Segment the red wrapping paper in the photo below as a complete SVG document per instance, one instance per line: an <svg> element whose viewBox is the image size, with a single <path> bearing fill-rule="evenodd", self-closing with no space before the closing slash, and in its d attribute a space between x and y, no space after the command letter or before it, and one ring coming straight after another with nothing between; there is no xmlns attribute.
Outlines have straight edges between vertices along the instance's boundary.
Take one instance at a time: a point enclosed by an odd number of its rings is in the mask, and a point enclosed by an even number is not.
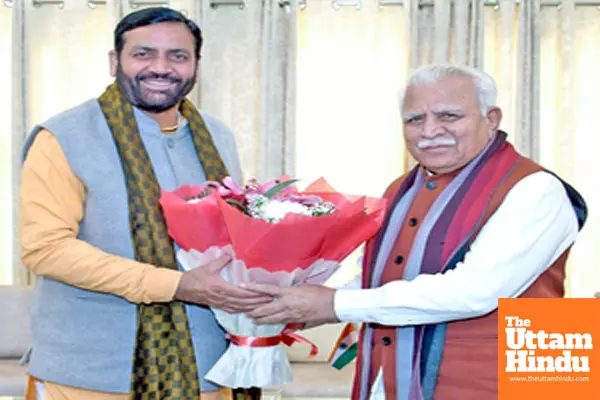
<svg viewBox="0 0 600 400"><path fill-rule="evenodd" d="M269 271L282 271L291 272L297 268L306 268L319 259L341 261L365 241L374 235L381 225L385 208L385 199L346 195L337 192L322 178L310 184L303 192L293 191L298 195L316 195L335 204L336 211L330 214L321 216L309 216L289 213L279 223L272 223L246 215L238 209L224 201L218 190L200 186L183 186L172 192L163 191L160 200L166 218L169 234L180 247L187 251L193 249L202 252L212 246L222 247L230 243L235 253L235 258L244 262L248 268L259 267ZM209 189L211 194L194 203L190 203L187 199Z"/></svg>

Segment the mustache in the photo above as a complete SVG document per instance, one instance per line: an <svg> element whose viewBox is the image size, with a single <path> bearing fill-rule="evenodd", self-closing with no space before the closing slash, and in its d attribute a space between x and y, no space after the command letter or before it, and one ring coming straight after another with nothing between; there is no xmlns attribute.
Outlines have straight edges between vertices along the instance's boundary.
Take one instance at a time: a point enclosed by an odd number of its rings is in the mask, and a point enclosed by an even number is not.
<svg viewBox="0 0 600 400"><path fill-rule="evenodd" d="M172 83L181 83L182 79L172 76L170 74L148 73L147 74L137 75L135 79L138 83L139 82L150 79L155 79L168 80Z"/></svg>
<svg viewBox="0 0 600 400"><path fill-rule="evenodd" d="M438 146L455 146L457 141L453 138L449 137L450 138L441 137L440 138L426 139L421 139L418 143L418 148L421 149Z"/></svg>

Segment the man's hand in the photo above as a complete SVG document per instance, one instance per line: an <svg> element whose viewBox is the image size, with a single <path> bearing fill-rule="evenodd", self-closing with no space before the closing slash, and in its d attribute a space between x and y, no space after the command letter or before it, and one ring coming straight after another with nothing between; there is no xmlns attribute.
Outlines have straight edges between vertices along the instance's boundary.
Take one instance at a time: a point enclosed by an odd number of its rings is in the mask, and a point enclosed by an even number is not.
<svg viewBox="0 0 600 400"><path fill-rule="evenodd" d="M274 297L275 299L272 303L261 306L248 313L248 316L252 318L257 324L272 324L298 322L304 322L312 326L326 323L339 322L334 311L334 298L335 290L321 285L310 285L306 284L298 287L280 287L271 285L251 284L243 284L242 287L260 293Z"/></svg>
<svg viewBox="0 0 600 400"><path fill-rule="evenodd" d="M174 299L189 303L212 306L231 313L247 312L261 305L269 303L273 300L272 296L267 295L240 288L225 281L220 275L220 270L229 263L231 262L231 256L224 255L211 262L188 271L184 272L176 291Z"/></svg>

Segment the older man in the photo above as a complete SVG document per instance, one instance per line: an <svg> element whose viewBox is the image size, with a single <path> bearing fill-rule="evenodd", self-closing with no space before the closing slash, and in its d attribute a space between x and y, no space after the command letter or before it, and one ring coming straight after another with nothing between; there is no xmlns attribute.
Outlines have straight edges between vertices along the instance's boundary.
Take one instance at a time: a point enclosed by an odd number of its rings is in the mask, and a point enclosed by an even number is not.
<svg viewBox="0 0 600 400"><path fill-rule="evenodd" d="M402 102L405 142L419 165L391 184L385 193L389 206L383 227L377 236L367 244L363 261L362 289L334 289L318 286L282 289L268 286L249 286L254 290L276 296L279 300L249 313L258 323L305 322L311 325L341 320L363 323L353 399L397 399L476 400L497 398L497 307L499 298L518 297L562 297L567 255L586 218L586 204L575 190L556 176L517 152L499 129L502 113L495 104L497 91L493 79L481 71L460 66L434 65L420 68L409 78Z"/></svg>
<svg viewBox="0 0 600 400"><path fill-rule="evenodd" d="M185 97L197 82L202 38L199 26L175 10L156 6L131 13L121 20L114 31L115 47L110 53L111 73L116 79L98 99L91 99L35 127L25 146L21 199L20 237L23 263L36 274L32 351L29 371L39 398L67 400L122 399L198 399L219 398L219 387L203 378L227 347L226 337L207 305L221 307L232 312L244 312L272 299L228 284L218 274L229 259L223 258L189 272L180 272L157 199L161 189L172 190L182 184L200 184L206 180L218 180L228 175L239 181L241 174L234 136L219 120L197 110Z"/></svg>

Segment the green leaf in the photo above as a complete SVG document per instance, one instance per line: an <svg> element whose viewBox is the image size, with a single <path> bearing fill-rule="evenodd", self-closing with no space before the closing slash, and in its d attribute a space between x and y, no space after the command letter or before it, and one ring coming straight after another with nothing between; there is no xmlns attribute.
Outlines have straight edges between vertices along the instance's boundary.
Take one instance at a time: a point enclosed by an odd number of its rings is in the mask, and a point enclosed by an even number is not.
<svg viewBox="0 0 600 400"><path fill-rule="evenodd" d="M264 195L265 197L270 198L271 198L280 191L290 185L298 181L298 179L292 179L294 180L289 180L278 184L273 187L267 191Z"/></svg>
<svg viewBox="0 0 600 400"><path fill-rule="evenodd" d="M225 202L239 208L241 211L248 215L249 214L245 206L240 202L234 199L225 199Z"/></svg>

